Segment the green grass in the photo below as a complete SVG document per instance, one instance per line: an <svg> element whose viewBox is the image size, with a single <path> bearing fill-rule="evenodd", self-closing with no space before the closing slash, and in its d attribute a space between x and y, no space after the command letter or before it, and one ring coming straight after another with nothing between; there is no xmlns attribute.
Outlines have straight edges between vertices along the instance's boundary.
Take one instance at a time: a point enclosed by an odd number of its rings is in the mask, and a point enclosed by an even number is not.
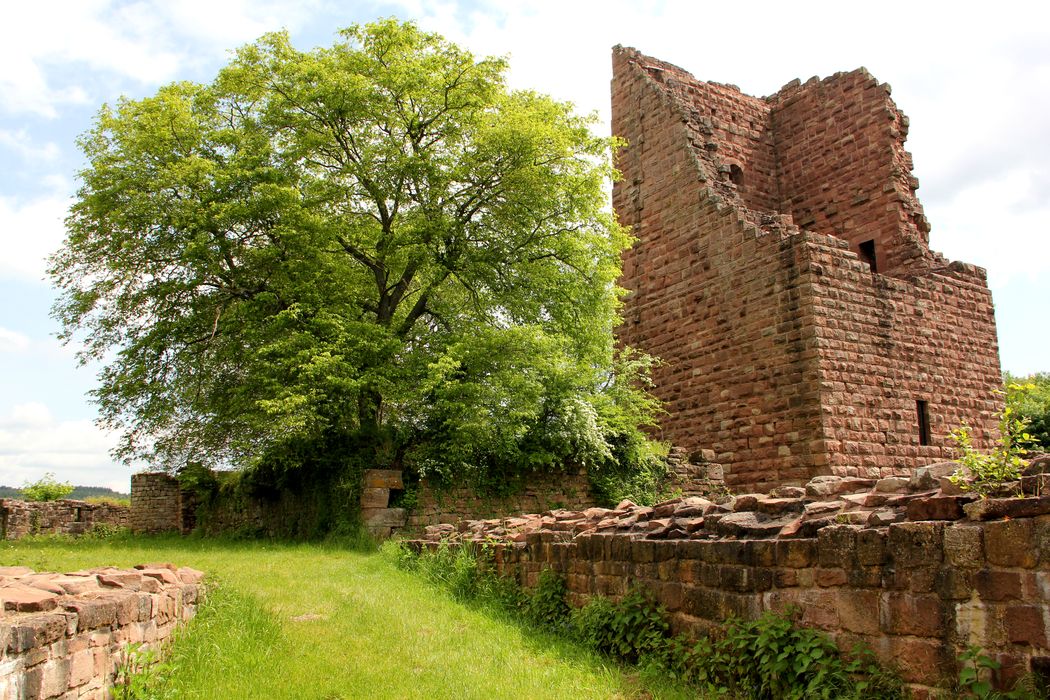
<svg viewBox="0 0 1050 700"><path fill-rule="evenodd" d="M655 678L641 678L556 636L532 631L492 613L459 603L410 573L398 570L389 556L336 545L221 541L167 537L120 537L111 539L30 538L0 545L0 560L6 565L26 565L41 571L63 571L103 565L127 566L164 560L206 571L215 587L197 619L180 636L168 655L175 669L168 698L247 698L480 698L689 698L691 693Z"/></svg>

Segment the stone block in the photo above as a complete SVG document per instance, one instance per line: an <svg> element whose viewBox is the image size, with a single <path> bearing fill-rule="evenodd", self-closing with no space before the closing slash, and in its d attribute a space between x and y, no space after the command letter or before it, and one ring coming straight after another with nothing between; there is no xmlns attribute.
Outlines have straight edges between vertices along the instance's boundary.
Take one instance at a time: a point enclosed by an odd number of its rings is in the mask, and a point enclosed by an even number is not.
<svg viewBox="0 0 1050 700"><path fill-rule="evenodd" d="M1023 581L1022 576L1019 572L983 569L976 572L973 578L975 591L980 598L985 601L1000 601L1021 600L1023 593Z"/></svg>
<svg viewBox="0 0 1050 700"><path fill-rule="evenodd" d="M364 470L362 484L364 488L404 489L402 474L401 470L377 469Z"/></svg>
<svg viewBox="0 0 1050 700"><path fill-rule="evenodd" d="M1043 608L1035 605L1012 605L1005 610L1004 617L1004 626L1009 643L1029 645L1042 649L1048 649L1047 638Z"/></svg>
<svg viewBox="0 0 1050 700"><path fill-rule="evenodd" d="M983 528L976 526L956 525L944 529L944 564L955 567L978 568L985 565Z"/></svg>
<svg viewBox="0 0 1050 700"><path fill-rule="evenodd" d="M880 612L881 628L884 633L891 635L910 635L920 637L942 638L946 626L946 607L937 596L906 593L884 593L880 601Z"/></svg>
<svg viewBox="0 0 1050 700"><path fill-rule="evenodd" d="M990 498L978 500L964 506L965 513L971 520L980 521L994 520L1005 518L1030 518L1050 514L1050 496L1037 496L1039 497L1015 498Z"/></svg>
<svg viewBox="0 0 1050 700"><path fill-rule="evenodd" d="M807 568L815 565L817 561L817 541L810 539L804 540L779 540L775 542L776 552L776 561L778 566L793 568Z"/></svg>
<svg viewBox="0 0 1050 700"><path fill-rule="evenodd" d="M838 612L839 625L845 631L858 634L873 635L879 634L880 628L879 610L880 606L880 595L877 591L843 589L836 592L835 607Z"/></svg>
<svg viewBox="0 0 1050 700"><path fill-rule="evenodd" d="M856 543L857 529L849 525L833 525L821 529L818 535L818 563L824 567L839 567L848 568L854 565L856 554Z"/></svg>
<svg viewBox="0 0 1050 700"><path fill-rule="evenodd" d="M964 517L963 505L972 501L974 496L931 496L910 501L907 505L907 519L911 521L945 520L950 521L958 520Z"/></svg>
<svg viewBox="0 0 1050 700"><path fill-rule="evenodd" d="M385 509L389 506L390 489L386 488L378 488L366 487L362 489L361 504L361 509Z"/></svg>
<svg viewBox="0 0 1050 700"><path fill-rule="evenodd" d="M984 525L984 534L985 554L988 562L997 566L1032 568L1037 564L1039 554L1035 546L1034 523L1030 518L1020 520L1006 520L989 522Z"/></svg>
<svg viewBox="0 0 1050 700"><path fill-rule="evenodd" d="M943 560L943 541L944 523L936 521L920 522L898 523L889 526L888 535L888 550L892 555L894 563L901 567L920 566L935 566Z"/></svg>

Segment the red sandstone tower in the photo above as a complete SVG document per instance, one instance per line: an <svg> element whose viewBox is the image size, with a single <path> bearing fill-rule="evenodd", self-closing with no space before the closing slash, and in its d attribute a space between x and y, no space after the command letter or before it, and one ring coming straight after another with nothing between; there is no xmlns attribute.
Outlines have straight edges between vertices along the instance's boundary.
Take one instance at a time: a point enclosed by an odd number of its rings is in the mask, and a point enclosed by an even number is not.
<svg viewBox="0 0 1050 700"><path fill-rule="evenodd" d="M1000 372L993 307L984 269L948 260L928 248L929 227L916 196L910 155L903 146L909 123L890 98L890 90L863 69L801 84L796 80L768 98L750 97L733 86L698 81L682 69L618 46L613 55L612 132L628 141L616 159L624 178L614 186L613 203L621 223L631 227L639 243L625 255L622 285L629 290L620 339L665 360L655 375L657 395L667 403L661 437L687 449L714 449L733 488L760 488L805 481L818 474L885 476L951 457L950 430L964 423L972 427L977 447L987 447L994 434Z"/></svg>

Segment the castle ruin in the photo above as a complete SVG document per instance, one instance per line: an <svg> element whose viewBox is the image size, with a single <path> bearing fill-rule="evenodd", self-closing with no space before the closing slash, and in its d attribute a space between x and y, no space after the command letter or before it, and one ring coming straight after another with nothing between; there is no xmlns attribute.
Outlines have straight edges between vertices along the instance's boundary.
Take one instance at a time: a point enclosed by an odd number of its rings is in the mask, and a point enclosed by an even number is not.
<svg viewBox="0 0 1050 700"><path fill-rule="evenodd" d="M734 86L699 81L680 68L618 46L613 55L612 133L627 140L615 161L623 176L612 192L615 212L639 240L625 256L622 283L629 291L619 340L663 359L655 373L656 393L667 406L661 438L691 450L714 450L731 488L764 489L781 484L800 484L819 474L884 478L951 457L950 430L968 424L977 448L989 448L995 433L1001 379L993 307L984 269L946 259L929 248L929 226L917 198L910 154L903 148L909 122L890 98L890 89L862 69L801 83L796 79L768 98L749 97Z"/></svg>

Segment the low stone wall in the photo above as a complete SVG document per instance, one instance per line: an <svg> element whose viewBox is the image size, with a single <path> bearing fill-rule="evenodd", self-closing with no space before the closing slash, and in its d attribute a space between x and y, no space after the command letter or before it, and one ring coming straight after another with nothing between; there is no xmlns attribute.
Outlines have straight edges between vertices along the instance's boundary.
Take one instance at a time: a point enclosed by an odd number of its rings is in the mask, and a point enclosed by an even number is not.
<svg viewBox="0 0 1050 700"><path fill-rule="evenodd" d="M696 636L734 616L754 618L766 611L798 606L803 624L828 632L846 650L858 641L871 648L884 663L897 667L919 698L956 673L956 658L973 644L1003 665L994 682L1003 688L1028 671L1046 675L1050 669L1050 497L974 500L972 496L947 494L937 487L936 468L924 468L910 479L865 480L818 477L805 488L785 487L770 495L750 494L727 498L718 503L699 498L676 499L647 509L625 502L613 510L597 508L429 527L418 547L437 547L439 542L499 542L493 548L496 570L532 588L542 570L550 568L565 575L571 603L580 606L593 595L621 596L633 585L648 591L670 613L675 629Z"/></svg>
<svg viewBox="0 0 1050 700"><path fill-rule="evenodd" d="M407 517L407 529L411 532L417 532L426 526L447 523L453 523L466 519L491 518L541 512L552 508L581 509L593 506L596 501L590 490L590 483L584 470L560 473L538 473L529 477L516 492L500 497L479 493L478 489L466 486L460 486L444 489L437 488L424 481L418 486L418 501Z"/></svg>
<svg viewBox="0 0 1050 700"><path fill-rule="evenodd" d="M0 567L0 700L63 698L109 698L108 688L115 681L118 668L133 643L151 647L169 637L178 624L193 617L203 592L202 572L166 564L148 564L129 570L102 568L65 574L35 573L27 567Z"/></svg>
<svg viewBox="0 0 1050 700"><path fill-rule="evenodd" d="M92 530L95 525L105 525L117 527L129 527L129 506L107 503L92 504L84 501L67 499L39 502L14 499L0 499L0 539L14 540L32 534L83 534Z"/></svg>

